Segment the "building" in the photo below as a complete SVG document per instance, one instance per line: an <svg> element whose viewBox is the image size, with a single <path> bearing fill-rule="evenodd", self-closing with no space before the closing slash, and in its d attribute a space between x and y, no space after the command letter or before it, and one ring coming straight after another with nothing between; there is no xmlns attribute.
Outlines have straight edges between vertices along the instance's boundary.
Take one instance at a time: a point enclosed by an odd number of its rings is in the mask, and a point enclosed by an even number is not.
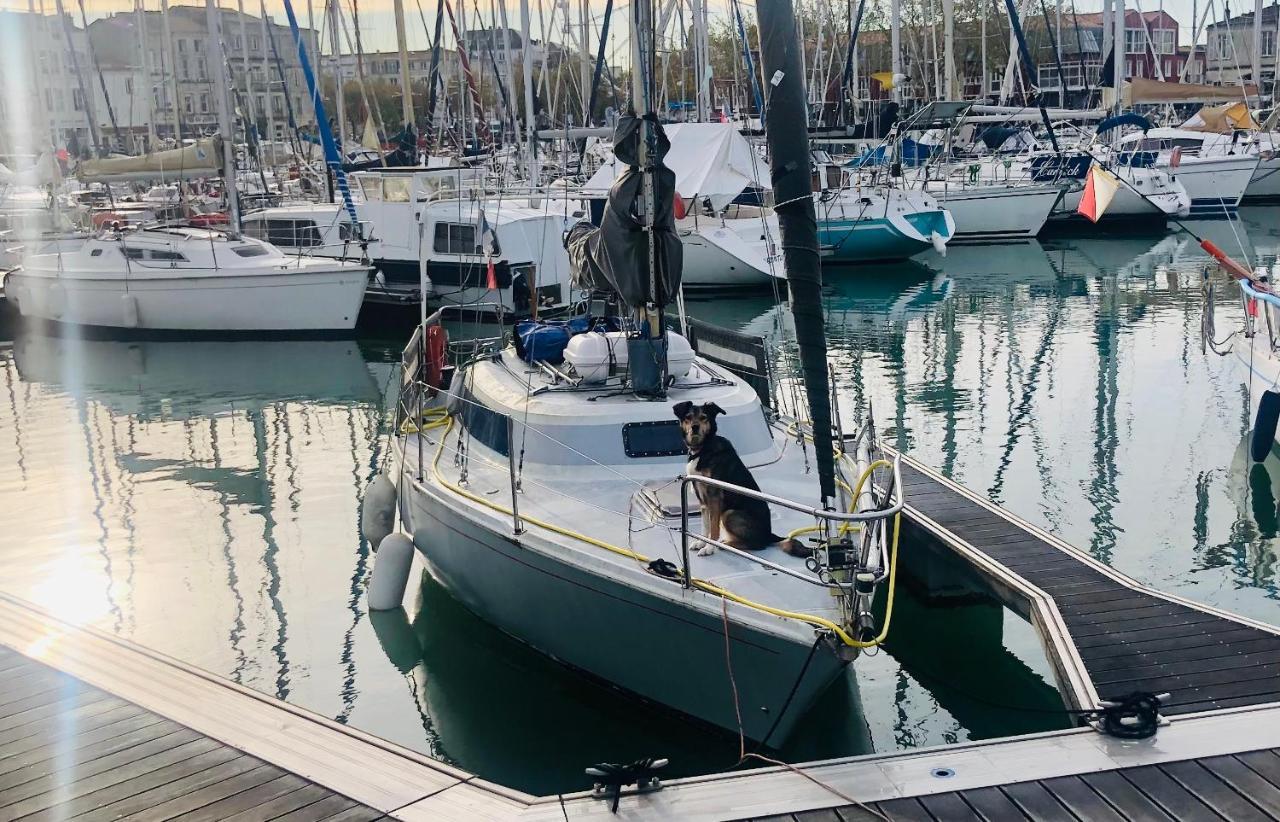
<svg viewBox="0 0 1280 822"><path fill-rule="evenodd" d="M1218 85L1238 85L1245 81L1257 81L1252 76L1254 52L1254 15L1252 11L1206 26L1206 43L1207 49L1205 70L1206 82ZM1259 57L1262 88L1270 88L1276 76L1277 24L1280 8L1273 4L1264 7L1261 16L1261 46Z"/></svg>
<svg viewBox="0 0 1280 822"><path fill-rule="evenodd" d="M168 12L170 41L166 41L163 14L157 11L117 13L89 23L89 40L99 64L121 132L137 143L147 132L150 119L159 138L173 138L176 124L184 138L204 136L217 132L216 90L208 48L210 39L205 8L175 5ZM241 111L251 110L260 134L274 140L287 140L290 109L298 126L314 122L313 108L289 26L269 22L264 36L262 18L221 8L222 47L234 82L234 106ZM316 32L303 28L302 32L309 54L316 55ZM104 99L97 116L104 129L111 130Z"/></svg>
<svg viewBox="0 0 1280 822"><path fill-rule="evenodd" d="M70 16L43 15L0 10L0 77L4 78L4 92L0 97L0 145L6 153L37 154L51 146L77 151L91 147L90 126L95 99L91 79L92 62L84 30L76 28ZM75 71L77 65L82 71L78 77Z"/></svg>

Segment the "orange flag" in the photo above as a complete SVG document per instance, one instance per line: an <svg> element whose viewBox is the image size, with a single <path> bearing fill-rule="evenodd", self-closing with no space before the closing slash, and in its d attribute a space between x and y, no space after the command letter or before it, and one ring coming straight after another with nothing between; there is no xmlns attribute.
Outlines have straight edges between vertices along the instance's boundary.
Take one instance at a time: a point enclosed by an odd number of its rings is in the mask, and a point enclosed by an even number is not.
<svg viewBox="0 0 1280 822"><path fill-rule="evenodd" d="M498 285L496 275L495 266L491 257L487 262L487 273L486 288L489 290L498 290Z"/></svg>
<svg viewBox="0 0 1280 822"><path fill-rule="evenodd" d="M1101 218L1121 185L1119 179L1096 163L1090 167L1087 175L1085 188L1077 212L1095 223Z"/></svg>

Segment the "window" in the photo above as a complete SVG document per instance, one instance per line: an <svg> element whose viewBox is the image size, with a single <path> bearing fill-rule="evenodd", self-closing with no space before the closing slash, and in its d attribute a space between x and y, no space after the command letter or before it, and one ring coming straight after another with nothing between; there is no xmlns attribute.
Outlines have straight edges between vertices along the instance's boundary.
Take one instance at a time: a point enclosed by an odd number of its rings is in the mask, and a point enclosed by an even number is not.
<svg viewBox="0 0 1280 822"><path fill-rule="evenodd" d="M79 88L73 88L72 93L73 109L76 111L84 111L84 102L83 97Z"/></svg>
<svg viewBox="0 0 1280 822"><path fill-rule="evenodd" d="M161 249L147 249L132 247L126 247L121 250L127 259L134 260L161 261L173 263L178 262L184 262L188 259L180 253Z"/></svg>
<svg viewBox="0 0 1280 822"><path fill-rule="evenodd" d="M267 249L261 246L245 245L247 246L239 246L232 249L236 254L242 257L250 257L267 256L269 253Z"/></svg>
<svg viewBox="0 0 1280 822"><path fill-rule="evenodd" d="M133 80L129 77L125 77L125 93L129 95L133 95Z"/></svg>
<svg viewBox="0 0 1280 822"><path fill-rule="evenodd" d="M238 51L242 50L242 40L239 35L235 35L232 39L233 49L234 50Z"/></svg>
<svg viewBox="0 0 1280 822"><path fill-rule="evenodd" d="M1170 55L1175 53L1176 31L1169 29L1155 29L1151 33L1153 43L1157 54L1164 55Z"/></svg>
<svg viewBox="0 0 1280 822"><path fill-rule="evenodd" d="M209 95L206 93L202 93L199 98L200 106L200 113L206 113L209 111Z"/></svg>
<svg viewBox="0 0 1280 822"><path fill-rule="evenodd" d="M186 41L182 39L177 39L177 49L180 54L186 51Z"/></svg>
<svg viewBox="0 0 1280 822"><path fill-rule="evenodd" d="M1276 37L1277 33L1275 29L1265 30L1261 32L1261 57L1274 57L1276 53Z"/></svg>
<svg viewBox="0 0 1280 822"><path fill-rule="evenodd" d="M384 191L384 195L383 199L388 202L404 202L406 203L410 201L410 190L411 180L404 177L387 177L383 179Z"/></svg>
<svg viewBox="0 0 1280 822"><path fill-rule="evenodd" d="M193 46L196 53L202 52L203 48L202 49L203 44L202 41L197 39L193 41Z"/></svg>
<svg viewBox="0 0 1280 822"><path fill-rule="evenodd" d="M185 80L190 78L189 65L188 60L185 56L180 58L180 77Z"/></svg>
<svg viewBox="0 0 1280 822"><path fill-rule="evenodd" d="M194 112L193 103L193 97L190 95L184 95L184 109L185 113L190 114Z"/></svg>
<svg viewBox="0 0 1280 822"><path fill-rule="evenodd" d="M1146 46L1145 33L1143 29L1126 28L1125 33L1125 52L1128 54L1140 54L1146 51Z"/></svg>
<svg viewBox="0 0 1280 822"><path fill-rule="evenodd" d="M259 51L261 47L261 38L258 36L251 36L249 38L249 49L255 52Z"/></svg>
<svg viewBox="0 0 1280 822"><path fill-rule="evenodd" d="M197 62L198 76L198 81L205 81L208 79L207 68L207 62L202 58Z"/></svg>
<svg viewBox="0 0 1280 822"><path fill-rule="evenodd" d="M1228 59L1231 55L1232 49L1229 35L1225 32L1219 32L1216 37L1215 50L1218 59L1223 60Z"/></svg>
<svg viewBox="0 0 1280 822"><path fill-rule="evenodd" d="M433 248L436 252L449 254L472 255L482 254L483 252L477 241L475 224L436 223L434 231ZM495 254L500 253L495 246Z"/></svg>

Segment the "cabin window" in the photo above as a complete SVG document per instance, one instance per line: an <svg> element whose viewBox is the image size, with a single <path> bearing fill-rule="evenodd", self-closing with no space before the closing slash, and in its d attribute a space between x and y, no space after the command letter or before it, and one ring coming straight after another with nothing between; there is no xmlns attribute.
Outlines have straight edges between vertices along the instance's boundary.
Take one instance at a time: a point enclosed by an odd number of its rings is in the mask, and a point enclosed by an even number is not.
<svg viewBox="0 0 1280 822"><path fill-rule="evenodd" d="M90 257L97 257L102 255L104 249L99 248L91 250Z"/></svg>
<svg viewBox="0 0 1280 822"><path fill-rule="evenodd" d="M255 257L268 255L268 251L264 247L248 245L250 246L244 246L234 247L233 250L236 254L242 257Z"/></svg>
<svg viewBox="0 0 1280 822"><path fill-rule="evenodd" d="M363 195L366 202L379 202L383 199L382 195L381 178L376 176L371 177L364 177L358 178Z"/></svg>
<svg viewBox="0 0 1280 822"><path fill-rule="evenodd" d="M128 247L121 250L127 259L138 261L184 262L188 259L180 253L166 250Z"/></svg>
<svg viewBox="0 0 1280 822"><path fill-rule="evenodd" d="M628 458L681 456L688 452L683 440L679 420L667 420L627 423L623 425L622 431L624 450Z"/></svg>
<svg viewBox="0 0 1280 822"><path fill-rule="evenodd" d="M439 222L435 224L433 243L433 247L436 252L448 254L471 255L477 255L485 253L477 241L476 225L472 224L444 223ZM500 253L495 240L494 255Z"/></svg>
<svg viewBox="0 0 1280 822"><path fill-rule="evenodd" d="M401 177L389 177L383 179L384 195L385 202L410 202L410 179Z"/></svg>

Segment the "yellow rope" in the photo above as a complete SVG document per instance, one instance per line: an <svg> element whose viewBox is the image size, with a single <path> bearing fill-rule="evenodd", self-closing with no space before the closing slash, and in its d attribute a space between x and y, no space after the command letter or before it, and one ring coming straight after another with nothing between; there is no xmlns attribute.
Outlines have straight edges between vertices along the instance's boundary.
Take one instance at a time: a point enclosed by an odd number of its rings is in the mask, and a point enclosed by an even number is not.
<svg viewBox="0 0 1280 822"><path fill-rule="evenodd" d="M896 578L897 553L900 513L895 516L889 576L889 585L885 623L881 634L872 641L864 642L851 637L841 626L825 618L776 608L744 598L702 579L690 578L690 583L701 590L721 596L744 606L780 617L792 619L831 630L848 647L867 648L879 645L887 635L892 611ZM453 426L453 417L445 413L424 428L448 426L441 436L432 463L432 472L436 481L456 494L490 509L506 515L513 515L512 510L498 503L466 490L444 478L438 464L444 449L445 441ZM652 559L642 554L536 518L521 514L521 521L643 563L649 563ZM890 464L880 459L865 470L856 487L859 491L874 468ZM444 409L431 409L428 413Z"/></svg>

